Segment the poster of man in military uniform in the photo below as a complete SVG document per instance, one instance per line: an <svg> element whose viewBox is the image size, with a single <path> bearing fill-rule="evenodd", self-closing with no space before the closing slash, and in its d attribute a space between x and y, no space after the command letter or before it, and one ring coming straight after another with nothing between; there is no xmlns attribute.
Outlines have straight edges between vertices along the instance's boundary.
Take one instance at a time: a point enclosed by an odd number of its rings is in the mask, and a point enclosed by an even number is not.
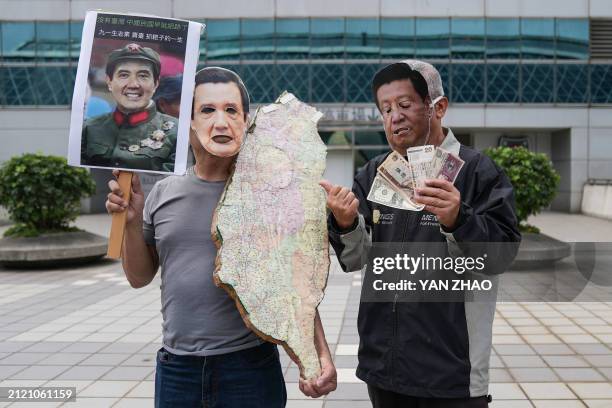
<svg viewBox="0 0 612 408"><path fill-rule="evenodd" d="M188 137L193 88L193 81L181 82L180 111L187 112L186 118L181 115L177 118L159 111L153 98L162 80L167 77L176 76L177 62L182 63L180 78L194 78L196 69L201 24L180 20L132 15L89 12L85 21L81 51L74 93L69 148L69 164L82 166L162 173L184 174L186 168ZM105 99L113 108L110 112L83 119L83 108L86 103L86 95ZM80 85L83 75L86 80L81 90ZM86 92L88 77L91 91Z"/></svg>

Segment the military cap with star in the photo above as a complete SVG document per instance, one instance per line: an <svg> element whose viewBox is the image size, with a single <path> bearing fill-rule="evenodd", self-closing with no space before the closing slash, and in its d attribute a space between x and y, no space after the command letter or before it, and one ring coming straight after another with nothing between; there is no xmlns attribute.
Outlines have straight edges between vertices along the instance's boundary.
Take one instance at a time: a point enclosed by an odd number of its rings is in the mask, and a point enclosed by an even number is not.
<svg viewBox="0 0 612 408"><path fill-rule="evenodd" d="M109 77L111 77L118 62L122 60L143 60L151 62L153 66L154 76L157 79L160 73L160 57L158 53L151 48L142 46L136 43L130 43L121 48L113 50L109 55L106 66L106 72Z"/></svg>

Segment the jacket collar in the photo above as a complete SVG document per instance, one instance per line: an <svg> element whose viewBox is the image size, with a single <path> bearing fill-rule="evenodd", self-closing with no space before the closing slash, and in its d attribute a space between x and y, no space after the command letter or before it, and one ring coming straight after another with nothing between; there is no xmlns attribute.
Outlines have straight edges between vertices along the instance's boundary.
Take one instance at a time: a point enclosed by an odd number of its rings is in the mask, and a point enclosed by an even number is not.
<svg viewBox="0 0 612 408"><path fill-rule="evenodd" d="M118 127L122 126L126 126L133 127L148 121L154 117L156 113L156 105L151 100L146 109L142 111L134 112L127 114L120 111L116 108L112 115L114 121Z"/></svg>
<svg viewBox="0 0 612 408"><path fill-rule="evenodd" d="M443 131L445 131L446 135L439 147L457 156L459 155L460 149L460 144L455 137L451 129L449 128L443 128Z"/></svg>

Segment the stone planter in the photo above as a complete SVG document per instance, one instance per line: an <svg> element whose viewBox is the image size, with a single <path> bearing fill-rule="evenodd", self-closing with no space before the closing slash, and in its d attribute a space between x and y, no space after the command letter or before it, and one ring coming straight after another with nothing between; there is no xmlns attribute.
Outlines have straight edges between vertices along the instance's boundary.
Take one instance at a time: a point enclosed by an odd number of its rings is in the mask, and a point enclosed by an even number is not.
<svg viewBox="0 0 612 408"><path fill-rule="evenodd" d="M10 237L0 239L0 263L6 267L21 268L34 268L58 266L70 264L79 264L93 261L104 256L107 251L107 238L84 231L67 232L48 234L43 234L37 237L20 238Z"/></svg>
<svg viewBox="0 0 612 408"><path fill-rule="evenodd" d="M571 254L571 247L568 243L557 240L544 234L527 233L523 233L521 243L516 257L510 268L512 270L516 270L537 269L549 267L555 263Z"/></svg>

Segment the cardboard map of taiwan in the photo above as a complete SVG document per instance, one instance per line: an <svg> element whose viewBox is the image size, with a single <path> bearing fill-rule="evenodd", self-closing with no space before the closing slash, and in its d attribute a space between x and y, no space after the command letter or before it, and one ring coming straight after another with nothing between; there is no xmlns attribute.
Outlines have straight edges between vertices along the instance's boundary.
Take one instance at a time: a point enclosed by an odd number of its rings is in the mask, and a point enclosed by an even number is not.
<svg viewBox="0 0 612 408"><path fill-rule="evenodd" d="M314 320L317 307L323 298L329 270L329 255L326 218L325 193L318 183L322 178L325 167L326 148L317 132L317 123L322 115L315 109L301 102L289 93L283 93L276 103L260 108L238 156L233 173L216 209L212 225L212 234L218 248L214 278L217 285L223 287L234 298L246 324L264 339L280 344L298 363L302 377L309 379L319 375L320 366L314 344Z"/></svg>

